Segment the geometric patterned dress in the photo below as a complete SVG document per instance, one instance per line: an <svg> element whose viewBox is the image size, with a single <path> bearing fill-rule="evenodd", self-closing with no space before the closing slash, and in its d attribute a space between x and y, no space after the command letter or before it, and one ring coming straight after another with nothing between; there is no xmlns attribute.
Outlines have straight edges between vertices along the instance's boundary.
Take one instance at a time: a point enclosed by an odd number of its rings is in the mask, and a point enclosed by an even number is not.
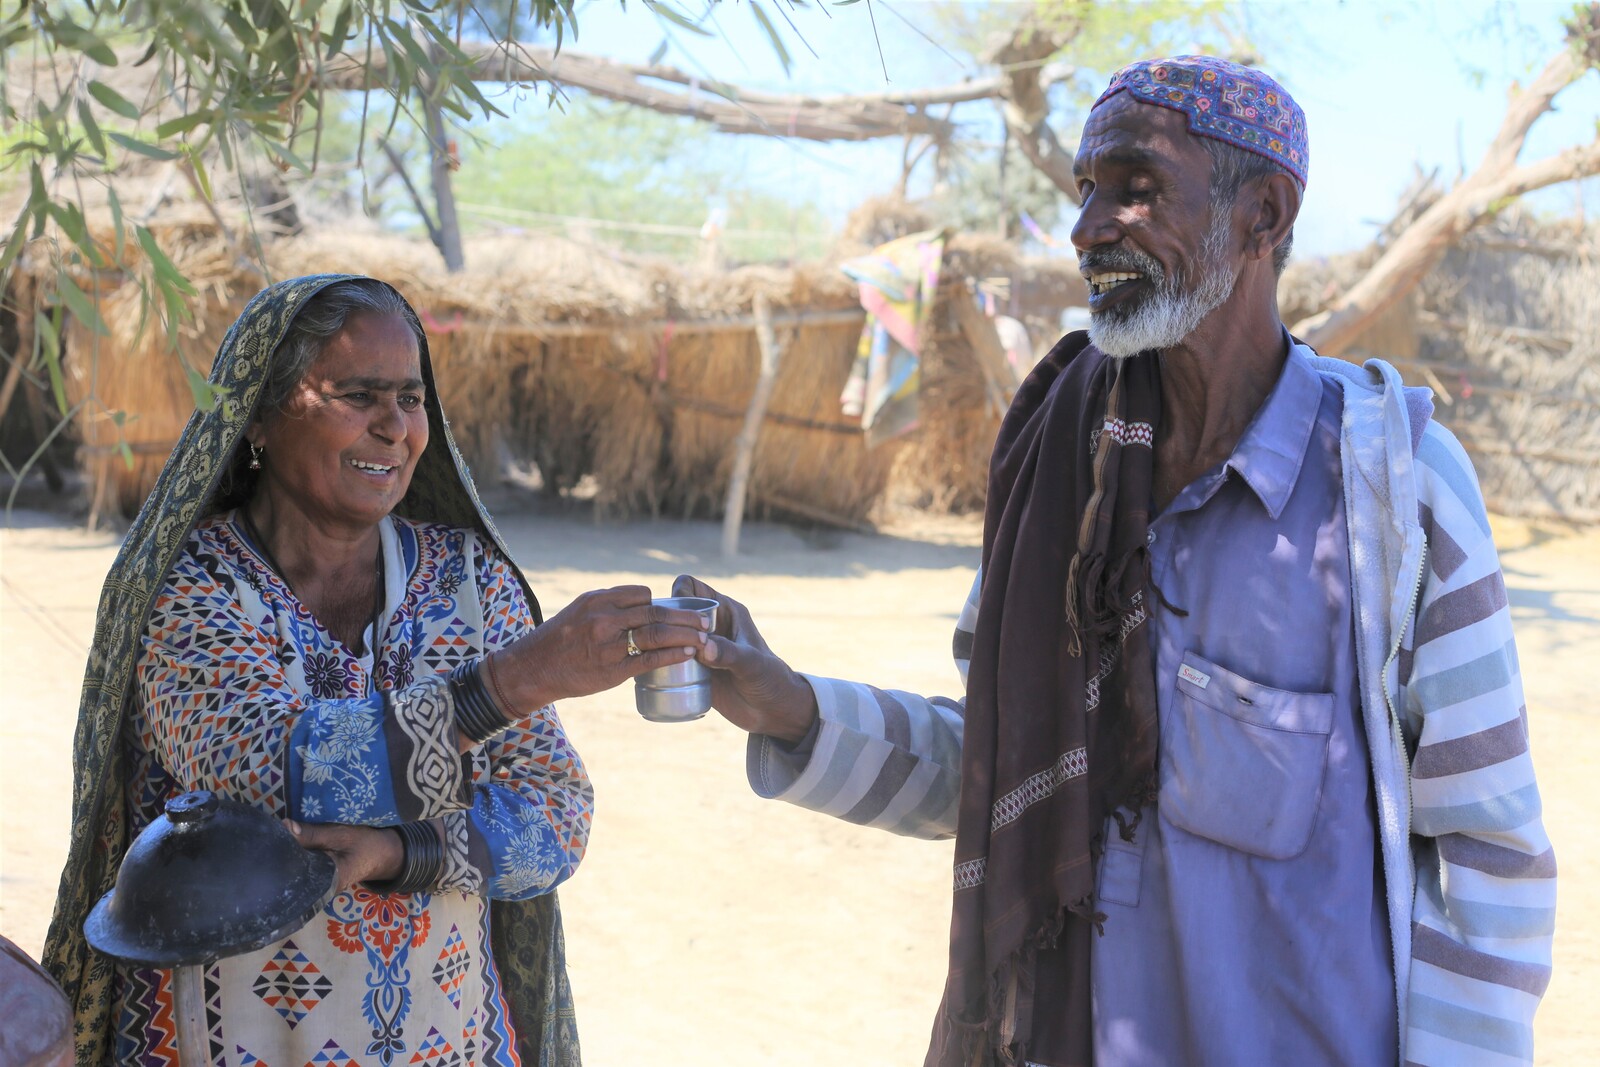
<svg viewBox="0 0 1600 1067"><path fill-rule="evenodd" d="M458 754L448 671L514 640L534 623L509 562L473 531L388 517L381 522L385 605L359 656L334 637L298 602L231 511L198 524L155 602L137 672L138 707L128 721L130 833L136 834L162 812L165 799L187 790L210 789L284 818L378 826L437 820L446 841L445 873L427 893L382 894L360 887L338 895L307 925L276 944L208 966L204 985L213 1064L235 1067L519 1064L511 1024L489 946L490 898L521 899L548 892L570 875L583 855L592 817L592 787L551 706L466 754ZM117 976L114 1053L117 1064L178 1064L171 971L122 966Z"/></svg>

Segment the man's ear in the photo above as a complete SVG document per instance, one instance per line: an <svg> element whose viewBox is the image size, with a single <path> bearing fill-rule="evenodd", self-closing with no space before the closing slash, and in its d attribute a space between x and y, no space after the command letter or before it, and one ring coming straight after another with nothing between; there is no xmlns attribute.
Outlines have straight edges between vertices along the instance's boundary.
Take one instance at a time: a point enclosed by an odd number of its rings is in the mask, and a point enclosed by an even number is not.
<svg viewBox="0 0 1600 1067"><path fill-rule="evenodd" d="M1245 235L1243 251L1246 257L1253 260L1267 260L1271 258L1276 247L1285 240L1292 229L1301 204L1301 189L1294 179L1285 173L1279 172L1270 175L1253 184L1254 195L1249 199L1252 215Z"/></svg>

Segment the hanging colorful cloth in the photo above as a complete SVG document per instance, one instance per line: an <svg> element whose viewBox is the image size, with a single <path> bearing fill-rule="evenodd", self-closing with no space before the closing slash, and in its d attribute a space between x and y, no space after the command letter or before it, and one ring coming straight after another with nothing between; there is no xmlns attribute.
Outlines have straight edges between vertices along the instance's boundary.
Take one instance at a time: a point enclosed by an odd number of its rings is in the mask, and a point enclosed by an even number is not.
<svg viewBox="0 0 1600 1067"><path fill-rule="evenodd" d="M921 343L939 280L946 230L930 230L903 236L879 246L871 254L846 261L840 268L859 285L859 298L867 316L852 369L839 401L844 415L859 419L871 447L915 429L918 421L918 395L920 387Z"/></svg>

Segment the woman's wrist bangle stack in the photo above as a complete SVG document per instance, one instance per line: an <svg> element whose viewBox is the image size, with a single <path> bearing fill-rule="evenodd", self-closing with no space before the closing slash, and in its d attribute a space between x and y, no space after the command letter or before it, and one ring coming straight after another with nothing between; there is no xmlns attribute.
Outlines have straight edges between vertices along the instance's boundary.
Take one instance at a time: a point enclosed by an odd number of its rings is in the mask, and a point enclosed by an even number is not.
<svg viewBox="0 0 1600 1067"><path fill-rule="evenodd" d="M367 882L369 888L380 893L413 893L431 889L436 886L443 874L445 857L442 843L433 825L427 822L410 822L393 827L401 838L404 856L400 873L395 878L381 882Z"/></svg>
<svg viewBox="0 0 1600 1067"><path fill-rule="evenodd" d="M449 682L454 702L456 723L459 731L475 744L480 744L507 730L512 724L497 708L482 680L482 660L473 660L451 671Z"/></svg>

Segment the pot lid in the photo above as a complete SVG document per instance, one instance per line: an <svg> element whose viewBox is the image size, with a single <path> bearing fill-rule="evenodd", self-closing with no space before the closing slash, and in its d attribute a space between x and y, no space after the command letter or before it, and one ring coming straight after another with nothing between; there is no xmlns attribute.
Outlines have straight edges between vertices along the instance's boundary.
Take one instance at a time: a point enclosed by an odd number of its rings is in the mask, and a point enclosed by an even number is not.
<svg viewBox="0 0 1600 1067"><path fill-rule="evenodd" d="M94 949L128 963L165 968L208 963L264 947L303 927L335 894L335 862L325 853L303 849L276 818L250 805L205 791L194 791L167 800L164 811L133 841L121 863L114 887L93 908L83 930Z"/></svg>

